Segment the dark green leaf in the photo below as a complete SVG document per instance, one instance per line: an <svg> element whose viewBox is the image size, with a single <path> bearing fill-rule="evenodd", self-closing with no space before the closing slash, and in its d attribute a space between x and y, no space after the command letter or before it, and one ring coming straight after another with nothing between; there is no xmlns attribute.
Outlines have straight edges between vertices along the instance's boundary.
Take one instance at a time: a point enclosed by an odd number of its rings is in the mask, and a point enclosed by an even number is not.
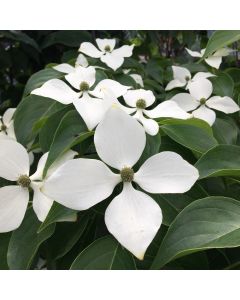
<svg viewBox="0 0 240 300"><path fill-rule="evenodd" d="M218 96L227 96L231 97L233 96L234 84L233 79L226 73L221 72L221 73L216 76L217 77L211 77L210 79L213 84L213 93Z"/></svg>
<svg viewBox="0 0 240 300"><path fill-rule="evenodd" d="M159 249L151 268L154 269L159 269L169 262L175 259L201 250L215 248L235 247L240 246L240 202L233 199L222 197L210 197L198 200L186 207L177 217L170 227Z"/></svg>
<svg viewBox="0 0 240 300"><path fill-rule="evenodd" d="M20 227L16 230L13 233L10 240L7 257L9 268L15 270L29 269L36 254L40 245L46 240L54 233L55 225L50 226L40 233L37 233L39 227L41 223L38 220L35 214L31 208L27 210L27 211L24 219Z"/></svg>
<svg viewBox="0 0 240 300"><path fill-rule="evenodd" d="M227 176L240 176L240 147L232 145L219 145L210 150L206 153L199 159L195 165L196 168L198 168L200 174L200 178L210 177Z"/></svg>
<svg viewBox="0 0 240 300"><path fill-rule="evenodd" d="M11 237L11 233L1 233L0 236L0 270L8 270L9 268L7 262L7 254L9 242Z"/></svg>
<svg viewBox="0 0 240 300"><path fill-rule="evenodd" d="M89 137L93 135L93 132L88 131L84 122L77 111L74 110L67 113L62 119L57 129L52 143L50 149L47 161L44 170L44 177L48 169L55 160L68 150L74 146L79 144L85 140Z"/></svg>
<svg viewBox="0 0 240 300"><path fill-rule="evenodd" d="M136 268L134 261L131 255L124 249L122 247L113 237L109 236L105 236L96 240L89 246L81 252L73 263L70 269L77 270L131 270Z"/></svg>

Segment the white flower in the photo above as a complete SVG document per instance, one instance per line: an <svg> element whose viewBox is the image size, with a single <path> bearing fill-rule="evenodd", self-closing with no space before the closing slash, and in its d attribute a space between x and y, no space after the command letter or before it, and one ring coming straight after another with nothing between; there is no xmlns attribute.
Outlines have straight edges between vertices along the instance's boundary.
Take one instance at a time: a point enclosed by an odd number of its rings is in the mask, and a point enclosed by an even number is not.
<svg viewBox="0 0 240 300"><path fill-rule="evenodd" d="M222 62L222 57L227 56L234 50L227 48L221 48L211 55L204 59L207 64L217 69L219 69L220 66ZM193 51L187 48L185 48L189 54L193 57L199 57L199 58L203 57L204 54L206 49L202 49L200 52L196 51Z"/></svg>
<svg viewBox="0 0 240 300"><path fill-rule="evenodd" d="M30 93L37 95L51 98L63 104L73 104L85 122L89 130L92 130L102 119L108 107L107 103L102 100L106 91L110 91L117 97L119 97L126 93L130 87L122 85L114 80L106 79L98 83L94 90L89 89L94 85L96 78L96 70L92 66L85 68L80 66L75 69L75 71L65 76L66 80L79 92L75 91L63 81L59 79L52 79L43 84L40 88L35 89Z"/></svg>
<svg viewBox="0 0 240 300"><path fill-rule="evenodd" d="M173 80L168 83L165 89L166 91L170 90L174 88L180 87L184 87L185 85L185 89L189 89L189 85L193 82L198 80L202 78L208 78L214 76L216 76L209 72L200 72L196 73L192 78L190 71L184 67L172 66L173 76Z"/></svg>
<svg viewBox="0 0 240 300"><path fill-rule="evenodd" d="M233 112L239 111L239 107L234 101L234 100L227 96L224 97L216 96L209 98L211 96L213 89L212 83L206 79L201 79L195 82L190 85L189 90L190 94L186 93L181 93L177 94L170 99L176 102L181 108L187 112L192 111L192 115L197 118L201 119L207 122L211 126L215 122L216 116L215 112L212 109L218 110L228 114Z"/></svg>
<svg viewBox="0 0 240 300"><path fill-rule="evenodd" d="M133 118L118 108L112 108L107 113L105 117L95 130L94 141L97 153L102 160L80 158L68 161L47 179L42 189L46 195L67 207L78 210L86 210L110 196L118 183L123 182L123 191L112 200L105 213L105 222L108 229L120 243L137 257L142 260L146 250L156 234L162 222L162 215L160 207L149 195L134 188L132 184L133 181L146 191L150 193L183 193L189 190L199 177L198 170L176 153L167 151L155 155L146 160L137 172L132 169L141 156L146 144L146 136L143 127ZM118 170L118 174L112 172L106 165Z"/></svg>
<svg viewBox="0 0 240 300"><path fill-rule="evenodd" d="M16 138L14 130L14 126L13 115L16 109L14 108L10 108L6 110L2 117L0 115L0 140L3 139L9 138L15 140Z"/></svg>
<svg viewBox="0 0 240 300"><path fill-rule="evenodd" d="M97 45L100 50L97 49L93 44L89 42L85 42L80 45L79 51L91 57L98 58L108 66L114 70L118 69L123 63L125 57L129 57L132 55L132 51L134 47L134 45L129 46L125 45L117 49L113 49L115 48L116 40L114 39L101 39L97 38L96 41Z"/></svg>
<svg viewBox="0 0 240 300"><path fill-rule="evenodd" d="M67 63L63 63L55 66L52 68L60 72L68 74L74 72L76 67L80 66L85 68L89 65L87 60L85 56L83 54L79 54L77 58L75 63L75 67Z"/></svg>
<svg viewBox="0 0 240 300"><path fill-rule="evenodd" d="M8 139L0 141L0 177L4 178L10 181L14 181L18 185L10 185L0 188L0 233L11 231L19 227L24 217L27 207L29 199L29 193L28 188L32 188L34 192L33 201L33 208L39 220L44 221L52 205L53 200L46 196L40 191L43 183L43 170L47 159L48 153L44 154L39 161L37 170L33 175L29 176L30 165L28 153L22 145L15 141ZM52 174L59 166L68 160L73 158L76 153L75 151L69 151L53 164L48 170L46 178Z"/></svg>
<svg viewBox="0 0 240 300"><path fill-rule="evenodd" d="M130 112L131 113L135 112L134 118L136 118L143 126L146 132L151 135L155 135L158 133L159 129L158 123L152 119L156 118L165 117L170 117L182 119L186 119L190 117L190 115L180 108L175 102L171 101L166 101L158 105L154 108L150 110L146 108L152 105L155 101L155 97L152 91L141 89L136 90L130 90L123 96L125 101L129 106L133 108ZM146 119L145 115L148 117Z"/></svg>

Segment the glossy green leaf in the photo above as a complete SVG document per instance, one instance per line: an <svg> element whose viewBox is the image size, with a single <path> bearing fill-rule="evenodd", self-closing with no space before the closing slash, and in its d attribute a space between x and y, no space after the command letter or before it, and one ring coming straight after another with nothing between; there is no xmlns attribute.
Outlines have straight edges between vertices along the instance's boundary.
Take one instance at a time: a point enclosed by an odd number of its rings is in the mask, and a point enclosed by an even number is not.
<svg viewBox="0 0 240 300"><path fill-rule="evenodd" d="M61 205L56 202L54 202L46 218L43 223L39 226L38 233L42 232L44 230L49 226L57 222L69 222L67 221L73 222L77 220L77 211L73 210Z"/></svg>
<svg viewBox="0 0 240 300"><path fill-rule="evenodd" d="M89 215L85 213L84 215L83 213L79 215L78 220L74 222L70 222L58 223L56 227L55 233L49 241L48 245L50 249L48 250L51 251L51 256L55 258L53 259L58 259L62 257L68 253L74 246L82 236L89 222Z"/></svg>
<svg viewBox="0 0 240 300"><path fill-rule="evenodd" d="M96 240L80 253L73 263L70 269L77 270L131 270L136 268L132 255L127 252L112 236L106 236Z"/></svg>
<svg viewBox="0 0 240 300"><path fill-rule="evenodd" d="M200 178L212 177L225 176L240 176L240 147L232 145L218 145L204 154L197 162L194 166L199 170Z"/></svg>
<svg viewBox="0 0 240 300"><path fill-rule="evenodd" d="M41 223L38 220L35 214L31 208L27 210L27 211L24 219L20 227L14 231L11 237L8 249L7 258L8 264L10 269L15 270L19 270L30 269L31 265L40 245L46 240L54 233L55 225L50 226L40 233L37 233L39 227Z"/></svg>
<svg viewBox="0 0 240 300"><path fill-rule="evenodd" d="M218 96L227 96L232 97L233 95L234 86L234 82L232 78L226 73L221 72L220 74L219 74L215 77L211 77L210 79L213 84L213 93Z"/></svg>
<svg viewBox="0 0 240 300"><path fill-rule="evenodd" d="M217 118L213 125L212 129L213 129L214 136L220 144L236 144L239 130L237 126L234 122L227 119L221 119Z"/></svg>
<svg viewBox="0 0 240 300"><path fill-rule="evenodd" d="M11 236L11 232L7 233L1 233L0 236L0 270L8 270L9 268L7 262L7 255L8 247Z"/></svg>
<svg viewBox="0 0 240 300"><path fill-rule="evenodd" d="M217 50L224 47L229 45L238 40L240 40L240 30L218 30L213 33L208 42L206 48L203 58L207 57L212 54Z"/></svg>
<svg viewBox="0 0 240 300"><path fill-rule="evenodd" d="M218 144L216 140L213 136L210 126L205 122L201 120L197 119L191 119L187 120L170 120L162 121L159 123L166 124L159 127L164 131L165 135L166 134L172 139L176 142L184 146L185 147L195 151L199 153L203 153L207 151Z"/></svg>
<svg viewBox="0 0 240 300"><path fill-rule="evenodd" d="M44 177L48 169L55 160L68 150L74 146L79 144L94 134L88 130L84 122L77 111L74 110L67 113L62 119L57 129L52 143L50 149L47 161L44 170Z"/></svg>
<svg viewBox="0 0 240 300"><path fill-rule="evenodd" d="M30 94L33 90L42 86L42 84L51 79L59 78L63 77L64 74L55 70L56 69L51 68L47 68L39 71L31 76L27 82L24 91L24 95L25 97Z"/></svg>
<svg viewBox="0 0 240 300"><path fill-rule="evenodd" d="M47 119L48 117L65 106L49 98L42 97L34 95L30 95L22 100L18 106L15 113L14 118L14 123L15 133L18 141L25 146L29 143L35 138L39 131L41 127Z"/></svg>
<svg viewBox="0 0 240 300"><path fill-rule="evenodd" d="M219 196L220 197L210 197L198 200L186 207L177 217L170 227L160 247L151 267L153 269L159 269L169 262L175 259L201 250L215 248L235 247L240 246L240 202L233 199Z"/></svg>
<svg viewBox="0 0 240 300"><path fill-rule="evenodd" d="M62 109L51 115L47 120L41 129L39 133L39 140L40 146L43 152L48 152L52 143L55 133L59 125L59 124L66 113L70 110L71 110L72 106L67 106Z"/></svg>

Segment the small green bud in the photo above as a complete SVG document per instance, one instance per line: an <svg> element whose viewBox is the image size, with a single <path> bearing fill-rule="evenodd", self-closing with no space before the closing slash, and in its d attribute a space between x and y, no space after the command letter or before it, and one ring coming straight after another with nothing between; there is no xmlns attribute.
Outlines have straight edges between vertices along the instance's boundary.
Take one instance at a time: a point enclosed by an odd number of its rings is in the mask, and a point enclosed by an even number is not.
<svg viewBox="0 0 240 300"><path fill-rule="evenodd" d="M188 77L187 75L185 78L186 81L189 81L190 79L189 75Z"/></svg>
<svg viewBox="0 0 240 300"><path fill-rule="evenodd" d="M141 109L145 109L146 107L146 101L143 99L139 99L138 101L137 99L136 106L137 108Z"/></svg>
<svg viewBox="0 0 240 300"><path fill-rule="evenodd" d="M0 128L1 131L6 131L7 128L6 125L2 124Z"/></svg>
<svg viewBox="0 0 240 300"><path fill-rule="evenodd" d="M107 52L110 52L111 51L111 47L108 45L106 45L104 49L106 53Z"/></svg>
<svg viewBox="0 0 240 300"><path fill-rule="evenodd" d="M128 167L124 167L120 172L121 178L123 182L130 182L132 181L134 177L134 173L133 169Z"/></svg>
<svg viewBox="0 0 240 300"><path fill-rule="evenodd" d="M89 89L89 84L87 82L83 81L84 82L81 82L80 86L80 90L83 91L88 91Z"/></svg>
<svg viewBox="0 0 240 300"><path fill-rule="evenodd" d="M203 105L206 103L206 99L205 98L201 98L200 100L200 104Z"/></svg>
<svg viewBox="0 0 240 300"><path fill-rule="evenodd" d="M17 184L22 187L24 188L28 188L29 187L31 183L31 178L30 180L29 176L25 175L20 175L20 176L17 181Z"/></svg>

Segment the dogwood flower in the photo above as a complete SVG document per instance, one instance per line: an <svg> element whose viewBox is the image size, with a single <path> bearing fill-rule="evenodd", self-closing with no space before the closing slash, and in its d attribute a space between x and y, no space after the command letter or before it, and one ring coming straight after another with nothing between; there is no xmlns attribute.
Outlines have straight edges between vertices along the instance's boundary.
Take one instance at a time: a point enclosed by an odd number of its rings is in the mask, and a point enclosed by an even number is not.
<svg viewBox="0 0 240 300"><path fill-rule="evenodd" d="M120 109L116 108L111 108L96 129L94 137L94 142L97 153L101 160L80 158L69 161L59 168L48 178L43 186L42 191L49 197L67 207L79 210L85 210L104 200L111 195L116 185L121 182L123 183L123 191L111 201L105 213L105 222L109 231L120 243L137 257L142 260L146 250L156 234L162 222L162 214L159 205L147 194L136 189L132 184L134 182L148 193L183 193L189 190L199 177L198 170L176 153L167 151L155 155L146 160L137 172L132 169L141 156L146 144L146 136L143 127L133 118ZM117 173L112 172L108 166L118 170Z"/></svg>
<svg viewBox="0 0 240 300"><path fill-rule="evenodd" d="M44 221L52 205L53 200L42 193L41 188L44 181L42 176L44 167L47 159L48 153L44 154L39 161L37 169L33 175L29 176L30 165L28 153L22 145L15 141L8 139L4 140L1 140L0 155L0 177L4 178L10 181L14 181L18 185L10 185L0 188L0 233L11 231L19 227L24 217L27 207L29 199L29 188L32 188L34 193L33 200L33 208L39 220ZM60 165L68 160L73 158L76 153L73 151L68 151L49 168L46 178L48 178Z"/></svg>
<svg viewBox="0 0 240 300"><path fill-rule="evenodd" d="M114 70L118 69L123 63L125 57L130 57L132 54L132 50L133 52L134 45L129 46L125 45L117 49L113 49L115 48L116 40L114 39L101 39L97 38L96 41L99 51L92 43L88 42L83 42L80 46L79 51L91 57L98 58L109 67L113 69Z"/></svg>
<svg viewBox="0 0 240 300"><path fill-rule="evenodd" d="M16 138L14 130L13 115L16 109L14 108L11 108L7 109L5 113L4 113L2 117L0 115L0 140L3 139L8 138L13 139L15 140Z"/></svg>
<svg viewBox="0 0 240 300"><path fill-rule="evenodd" d="M161 103L151 110L146 108L152 105L155 101L155 97L152 91L141 89L136 90L129 90L123 97L125 101L129 106L133 108L129 113L136 113L132 116L135 118L142 124L146 132L150 135L156 135L159 130L159 126L157 122L151 119L157 118L164 117L170 117L182 119L186 119L191 116L183 110L173 101L166 101ZM148 117L146 119L145 115Z"/></svg>
<svg viewBox="0 0 240 300"><path fill-rule="evenodd" d="M75 69L75 71L65 76L65 79L79 92L77 92L70 87L63 81L59 79L52 79L43 84L40 88L35 89L30 93L37 95L51 98L63 104L73 104L85 122L89 130L92 130L102 119L105 113L108 108L107 103L104 102L102 98L104 95L104 90L110 90L117 97L119 97L127 92L130 87L122 85L116 81L110 79L106 79L97 84L94 90L89 89L94 85L96 78L96 70L92 67L84 68L80 66Z"/></svg>
<svg viewBox="0 0 240 300"><path fill-rule="evenodd" d="M180 87L184 87L185 85L185 89L189 89L189 85L193 82L198 80L202 78L208 78L214 76L216 76L209 72L200 72L196 73L192 78L190 71L184 67L172 66L173 76L173 80L170 81L167 85L165 89L166 91L171 90L174 88Z"/></svg>
<svg viewBox="0 0 240 300"><path fill-rule="evenodd" d="M213 89L212 83L206 79L201 79L195 82L190 85L189 90L190 94L186 93L181 93L177 94L170 99L177 103L181 108L187 112L192 111L192 115L197 118L201 119L207 122L211 126L215 122L216 116L215 112L211 109L219 110L227 114L232 113L239 111L239 107L234 101L234 100L227 96L222 97L218 96L213 96L209 98L211 96Z"/></svg>
<svg viewBox="0 0 240 300"><path fill-rule="evenodd" d="M60 72L68 74L74 72L76 67L80 66L85 68L89 65L87 60L85 56L83 54L79 54L77 58L75 63L75 67L67 63L63 63L55 66L52 68Z"/></svg>
<svg viewBox="0 0 240 300"><path fill-rule="evenodd" d="M217 69L219 69L220 66L222 62L222 57L227 56L234 50L227 48L221 48L211 55L204 59L207 64ZM202 49L200 52L196 51L193 51L187 48L185 48L189 54L193 57L199 57L199 58L203 57L204 54L206 49Z"/></svg>

